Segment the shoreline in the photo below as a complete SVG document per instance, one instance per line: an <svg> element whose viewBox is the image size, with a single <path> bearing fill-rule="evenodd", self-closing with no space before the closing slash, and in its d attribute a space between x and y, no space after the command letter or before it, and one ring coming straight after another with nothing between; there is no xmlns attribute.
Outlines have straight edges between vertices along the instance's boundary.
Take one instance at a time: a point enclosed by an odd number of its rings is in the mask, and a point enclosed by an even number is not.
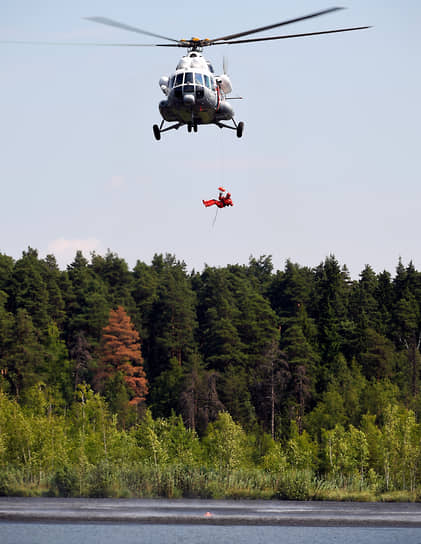
<svg viewBox="0 0 421 544"><path fill-rule="evenodd" d="M143 499L67 499L45 498L8 498L0 497L0 523L100 524L185 525L302 526L307 527L356 527L421 528L421 505L412 503L364 503L277 501L243 501Z"/></svg>

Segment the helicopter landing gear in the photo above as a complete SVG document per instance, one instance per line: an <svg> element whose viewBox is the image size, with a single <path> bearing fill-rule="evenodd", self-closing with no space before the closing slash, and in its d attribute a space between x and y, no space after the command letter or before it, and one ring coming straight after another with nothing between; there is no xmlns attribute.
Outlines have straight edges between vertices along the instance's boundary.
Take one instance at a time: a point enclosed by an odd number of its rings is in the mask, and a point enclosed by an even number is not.
<svg viewBox="0 0 421 544"><path fill-rule="evenodd" d="M236 123L234 119L232 119L234 126L231 126L221 122L216 122L215 124L220 128L229 128L227 129L235 130L238 138L241 138L243 134L244 127L244 123L242 122Z"/></svg>
<svg viewBox="0 0 421 544"><path fill-rule="evenodd" d="M236 128L237 137L240 138L242 137L243 132L244 128L244 124L243 122L239 122Z"/></svg>
<svg viewBox="0 0 421 544"><path fill-rule="evenodd" d="M197 121L190 121L192 122L188 122L187 125L188 132L191 133L193 128L193 130L196 134L198 130L198 126Z"/></svg>
<svg viewBox="0 0 421 544"><path fill-rule="evenodd" d="M161 137L161 131L157 124L153 125L153 131L155 138L155 139L159 141Z"/></svg>
<svg viewBox="0 0 421 544"><path fill-rule="evenodd" d="M177 123L168 127L164 129L163 127L164 123L164 121L162 121L159 127L157 124L153 125L153 131L155 138L158 142L161 138L161 133L174 129L176 130L185 124L183 123Z"/></svg>

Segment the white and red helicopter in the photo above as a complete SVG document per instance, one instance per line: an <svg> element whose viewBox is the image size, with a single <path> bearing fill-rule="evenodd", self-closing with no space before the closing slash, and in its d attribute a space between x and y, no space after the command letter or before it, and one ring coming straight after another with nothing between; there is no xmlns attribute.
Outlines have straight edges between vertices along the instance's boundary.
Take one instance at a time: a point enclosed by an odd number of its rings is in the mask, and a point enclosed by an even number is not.
<svg viewBox="0 0 421 544"><path fill-rule="evenodd" d="M237 123L234 118L234 111L227 96L233 89L224 65L223 75L215 75L212 65L202 54L203 48L214 45L241 44L274 40L330 34L366 29L372 27L366 26L267 37L240 39L253 34L313 18L344 9L343 7L333 7L303 16L237 33L211 39L192 38L188 40L179 40L151 32L104 17L87 17L88 20L128 31L161 39L169 43L142 44L136 43L125 43L69 44L45 42L5 42L14 43L57 45L83 45L145 47L179 47L188 49L187 54L181 58L173 74L161 77L159 85L166 98L158 104L162 118L161 125L153 125L153 132L156 139L160 140L162 133L186 125L189 132L197 132L199 125L213 124L219 127L235 130L238 137L243 136L244 122ZM164 122L174 123L164 129ZM232 120L232 125L225 123Z"/></svg>
<svg viewBox="0 0 421 544"><path fill-rule="evenodd" d="M198 125L213 124L221 128L227 128L235 130L238 137L243 135L244 122L235 123L234 112L227 96L232 90L231 82L226 72L224 65L223 75L215 75L212 65L202 54L203 48L214 45L239 44L336 33L367 29L369 26L336 29L332 30L256 38L238 39L257 33L309 19L344 9L340 7L333 7L318 12L257 28L212 39L201 39L193 37L189 40L179 40L150 32L103 17L88 17L87 19L95 22L162 39L171 43L143 44L134 44L140 46L169 47L180 47L188 49L187 54L181 58L174 73L169 76L162 76L159 82L160 87L166 98L160 102L159 107L162 118L161 125L153 125L153 132L156 139L160 141L161 133L186 125L189 132L197 132ZM165 128L164 122L175 123ZM232 121L232 125L226 124L226 121Z"/></svg>

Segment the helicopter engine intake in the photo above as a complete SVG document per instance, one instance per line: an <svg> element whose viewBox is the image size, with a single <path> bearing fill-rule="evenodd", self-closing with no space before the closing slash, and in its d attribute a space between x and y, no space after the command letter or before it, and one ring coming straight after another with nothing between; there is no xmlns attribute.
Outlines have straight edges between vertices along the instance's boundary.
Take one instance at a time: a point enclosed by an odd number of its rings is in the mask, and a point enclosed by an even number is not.
<svg viewBox="0 0 421 544"><path fill-rule="evenodd" d="M168 95L169 93L169 78L166 76L162 76L159 81L159 85L162 91L165 95Z"/></svg>
<svg viewBox="0 0 421 544"><path fill-rule="evenodd" d="M219 121L224 120L229 120L233 118L234 116L234 111L231 105L225 101L220 104L220 105L218 110L215 115L217 120Z"/></svg>
<svg viewBox="0 0 421 544"><path fill-rule="evenodd" d="M226 74L225 74L218 76L216 79L217 82L224 94L228 94L232 92L232 86L231 82L229 78Z"/></svg>

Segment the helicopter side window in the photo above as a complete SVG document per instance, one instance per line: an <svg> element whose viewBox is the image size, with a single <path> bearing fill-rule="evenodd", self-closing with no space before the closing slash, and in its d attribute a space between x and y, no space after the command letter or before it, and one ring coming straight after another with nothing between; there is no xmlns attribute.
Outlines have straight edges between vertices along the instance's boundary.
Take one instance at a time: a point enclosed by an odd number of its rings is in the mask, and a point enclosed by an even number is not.
<svg viewBox="0 0 421 544"><path fill-rule="evenodd" d="M175 86L182 85L183 81L183 78L184 74L182 73L178 73L180 74L177 74L175 82Z"/></svg>
<svg viewBox="0 0 421 544"><path fill-rule="evenodd" d="M209 76L205 74L203 75L206 87L211 88Z"/></svg>
<svg viewBox="0 0 421 544"><path fill-rule="evenodd" d="M185 84L189 83L192 84L194 83L193 74L192 72L186 72L185 74L185 78L184 82Z"/></svg>
<svg viewBox="0 0 421 544"><path fill-rule="evenodd" d="M214 92L216 90L215 81L213 77L209 78L211 79L211 87Z"/></svg>
<svg viewBox="0 0 421 544"><path fill-rule="evenodd" d="M203 84L203 78L201 73L195 73L195 80L196 84L204 85Z"/></svg>
<svg viewBox="0 0 421 544"><path fill-rule="evenodd" d="M214 69L212 65L209 61L207 61L208 67L211 73L214 73Z"/></svg>

